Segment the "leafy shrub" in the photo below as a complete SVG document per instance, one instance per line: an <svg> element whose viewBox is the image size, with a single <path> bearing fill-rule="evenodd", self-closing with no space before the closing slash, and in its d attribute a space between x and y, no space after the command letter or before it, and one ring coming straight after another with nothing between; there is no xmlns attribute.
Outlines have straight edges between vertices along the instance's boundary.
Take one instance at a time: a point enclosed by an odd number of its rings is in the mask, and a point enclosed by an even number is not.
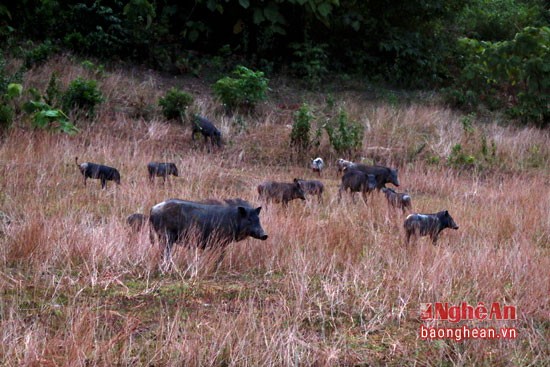
<svg viewBox="0 0 550 367"><path fill-rule="evenodd" d="M330 143L335 152L340 153L346 153L350 155L362 146L364 127L359 123L349 119L348 114L341 108L336 118L329 119L324 126L329 138Z"/></svg>
<svg viewBox="0 0 550 367"><path fill-rule="evenodd" d="M215 95L229 110L233 110L242 107L246 109L253 109L256 104L267 99L268 83L268 79L264 77L264 73L260 71L253 71L239 64L232 73L236 78L228 76L218 80L212 87Z"/></svg>
<svg viewBox="0 0 550 367"><path fill-rule="evenodd" d="M326 52L327 44L314 44L310 42L305 43L294 43L289 46L294 50L293 54L295 61L291 63L291 69L294 74L305 79L310 86L318 86L324 76L328 71L327 67L328 57Z"/></svg>
<svg viewBox="0 0 550 367"><path fill-rule="evenodd" d="M314 118L314 117L308 105L304 103L299 110L295 112L294 117L294 122L293 124L290 138L291 138L290 145L300 150L307 150L310 146L311 142L310 138L311 122Z"/></svg>
<svg viewBox="0 0 550 367"><path fill-rule="evenodd" d="M96 105L100 104L103 100L102 95L97 86L97 81L93 80L86 80L79 77L71 82L68 88L63 95L62 99L63 101L63 108L66 110L81 109L93 115Z"/></svg>
<svg viewBox="0 0 550 367"><path fill-rule="evenodd" d="M25 53L24 58L24 64L26 68L30 68L34 66L39 65L43 63L48 60L48 58L55 54L55 53L59 52L59 48L55 46L47 39L45 42L33 48Z"/></svg>
<svg viewBox="0 0 550 367"><path fill-rule="evenodd" d="M74 134L78 132L78 130L62 110L53 108L46 103L42 102L30 101L31 105L34 107L35 111L31 118L32 124L35 127L68 134Z"/></svg>
<svg viewBox="0 0 550 367"><path fill-rule="evenodd" d="M176 88L172 88L164 95L166 96L160 98L158 103L162 110L163 115L169 120L174 119L179 119L183 122L185 114L188 108L192 104L193 100L192 95L186 92L179 90Z"/></svg>
<svg viewBox="0 0 550 367"><path fill-rule="evenodd" d="M517 34L512 41L494 42L487 42L466 38L460 40L461 51L464 62L460 75L455 81L454 86L446 91L447 100L460 106L468 104L470 108L482 101L491 109L504 108L511 117L516 118L525 123L534 123L540 126L547 126L550 120L550 110L548 102L550 98L550 44L550 27L543 27L539 28L527 27Z"/></svg>

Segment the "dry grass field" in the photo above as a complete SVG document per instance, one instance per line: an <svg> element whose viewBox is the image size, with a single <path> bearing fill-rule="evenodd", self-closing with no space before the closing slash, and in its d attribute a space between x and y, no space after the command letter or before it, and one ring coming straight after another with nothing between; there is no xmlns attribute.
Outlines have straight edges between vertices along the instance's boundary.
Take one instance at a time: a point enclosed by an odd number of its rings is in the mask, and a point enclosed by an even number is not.
<svg viewBox="0 0 550 367"><path fill-rule="evenodd" d="M464 116L435 104L413 102L397 105L366 98L359 92L341 91L334 95L352 117L366 126L361 159L399 168L400 189L411 193L414 211L431 213L448 208L460 229L443 231L436 247L425 236L409 247L404 246L403 215L389 211L382 193L372 193L367 206L361 201L337 200L338 180L334 155L325 141L306 158L288 150L292 112L284 106L305 101L322 108L324 96L291 89L288 82L272 85L271 99L250 116L244 116L246 132L232 118L221 113L205 82L197 79L168 79L146 71L114 70L98 78L100 87L107 99L94 121L77 121L81 133L71 136L30 129L23 120L0 137L0 364L7 366L549 366L550 360L550 132L474 121L474 132L464 133ZM137 212L148 214L151 206L166 199L243 198L258 206L256 185L266 179L289 181L296 177L315 178L306 163L319 153L329 165L321 178L326 188L323 204L314 200L291 202L287 209L272 204L259 215L268 241L250 239L230 245L222 263L217 267L215 253L177 246L172 271L164 273L159 270L159 247L151 243L148 228L134 234L125 223L127 215ZM517 329L517 338L492 340L423 340L419 336L421 303L509 304L517 307L517 320L440 322L440 326L509 327ZM200 142L192 143L189 127L164 121L158 112L145 119L138 117L140 110L152 104L173 84L194 94L196 110L218 123L226 140L225 148L208 153ZM477 150L483 136L497 148L491 162L482 170L455 169L444 163L455 143ZM53 70L59 71L64 85L78 76L91 77L90 72L63 56L27 73L24 85L45 87ZM73 159L78 156L80 162L90 161L117 167L123 177L120 187L111 182L102 191L98 180L88 180L86 187ZM148 183L146 163L153 160L176 162L181 177Z"/></svg>

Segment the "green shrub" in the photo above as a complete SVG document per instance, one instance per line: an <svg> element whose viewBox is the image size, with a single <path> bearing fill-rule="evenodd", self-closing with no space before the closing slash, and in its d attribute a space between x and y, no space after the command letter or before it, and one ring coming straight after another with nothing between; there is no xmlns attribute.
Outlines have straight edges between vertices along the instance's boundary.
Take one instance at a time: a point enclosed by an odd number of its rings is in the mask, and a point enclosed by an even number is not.
<svg viewBox="0 0 550 367"><path fill-rule="evenodd" d="M533 123L542 127L547 126L550 121L550 61L550 27L528 27L517 33L513 40L498 42L487 42L464 38L459 41L462 55L463 65L460 74L454 81L454 86L446 91L447 100L459 106L474 107L481 102L491 109L503 108L512 118L516 118L525 123Z"/></svg>
<svg viewBox="0 0 550 367"><path fill-rule="evenodd" d="M308 105L304 103L299 110L295 112L294 117L294 122L293 124L290 138L291 138L290 144L294 147L301 151L309 149L311 142L310 138L311 122L314 118L314 117Z"/></svg>
<svg viewBox="0 0 550 367"><path fill-rule="evenodd" d="M31 105L33 106L35 111L31 117L32 125L39 128L69 134L74 134L78 132L78 130L70 120L69 118L62 110L53 108L46 103L42 102L30 101Z"/></svg>
<svg viewBox="0 0 550 367"><path fill-rule="evenodd" d="M164 95L166 96L160 98L158 104L162 108L162 112L165 117L170 120L179 118L183 123L186 112L188 108L192 103L193 99L192 95L186 92L179 90L176 88L172 88Z"/></svg>
<svg viewBox="0 0 550 367"><path fill-rule="evenodd" d="M361 148L362 144L364 128L360 123L349 119L348 114L341 108L338 115L334 118L328 120L324 127L327 132L331 146L338 154L345 153L350 155L355 151Z"/></svg>
<svg viewBox="0 0 550 367"><path fill-rule="evenodd" d="M327 44L314 44L310 41L305 43L294 43L289 46L294 50L293 55L295 59L290 65L293 74L304 79L310 86L314 87L319 85L323 77L328 71L327 65L328 61L328 57L326 52Z"/></svg>
<svg viewBox="0 0 550 367"><path fill-rule="evenodd" d="M268 83L268 79L264 77L264 73L260 71L254 71L240 65L232 73L236 78L228 76L218 80L212 87L214 93L224 106L230 110L238 108L244 108L249 110L254 108L256 104L267 99Z"/></svg>
<svg viewBox="0 0 550 367"><path fill-rule="evenodd" d="M102 95L97 86L97 81L93 80L86 80L82 78L77 78L70 83L68 88L63 95L62 99L63 101L63 109L68 111L75 109L81 109L93 115L95 111L95 107L103 101Z"/></svg>
<svg viewBox="0 0 550 367"><path fill-rule="evenodd" d="M24 64L26 68L30 68L34 66L39 65L45 62L53 55L58 52L59 52L59 48L55 46L47 39L45 42L33 48L25 53L24 58Z"/></svg>

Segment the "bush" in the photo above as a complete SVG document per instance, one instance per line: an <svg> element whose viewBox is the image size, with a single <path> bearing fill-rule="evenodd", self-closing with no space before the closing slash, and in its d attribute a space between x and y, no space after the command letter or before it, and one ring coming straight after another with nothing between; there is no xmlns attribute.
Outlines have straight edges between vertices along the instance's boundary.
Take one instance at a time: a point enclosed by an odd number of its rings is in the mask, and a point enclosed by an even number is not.
<svg viewBox="0 0 550 367"><path fill-rule="evenodd" d="M363 134L364 129L362 125L355 121L349 119L348 115L342 108L336 118L329 119L324 127L327 132L331 146L338 153L346 153L350 155L362 146Z"/></svg>
<svg viewBox="0 0 550 367"><path fill-rule="evenodd" d="M289 46L294 50L293 54L295 61L291 63L291 71L297 76L305 79L308 84L313 87L318 86L324 76L328 71L327 65L328 61L328 57L326 52L327 44L321 44L315 45L311 42L305 43L294 43Z"/></svg>
<svg viewBox="0 0 550 367"><path fill-rule="evenodd" d="M447 90L447 99L459 106L475 107L482 100L490 109L504 108L511 117L516 118L525 123L533 123L542 127L547 126L550 120L550 109L548 103L550 99L550 54L548 50L550 46L550 27L544 27L538 28L528 27L517 33L512 41L494 42L487 42L466 38L460 40L461 51L464 62L460 75L454 81L454 87Z"/></svg>
<svg viewBox="0 0 550 367"><path fill-rule="evenodd" d="M237 78L227 77L218 80L212 87L214 93L224 106L230 110L238 108L244 108L248 110L253 109L256 104L267 99L268 83L268 79L264 77L264 73L260 71L256 72L240 65L232 72Z"/></svg>
<svg viewBox="0 0 550 367"><path fill-rule="evenodd" d="M310 138L311 122L314 118L314 117L308 105L304 103L299 110L295 112L294 117L294 122L292 127L291 136L291 145L301 151L309 149L311 142Z"/></svg>
<svg viewBox="0 0 550 367"><path fill-rule="evenodd" d="M75 109L81 109L93 115L95 110L96 105L100 104L103 100L102 95L97 86L97 81L93 80L87 80L80 78L78 78L71 82L67 90L63 95L62 99L63 101L63 108L68 111Z"/></svg>
<svg viewBox="0 0 550 367"><path fill-rule="evenodd" d="M158 104L162 108L162 112L165 117L170 120L179 118L183 123L184 117L188 108L192 104L193 100L192 95L186 92L179 90L176 88L172 88L164 95L166 96L160 98Z"/></svg>
<svg viewBox="0 0 550 367"><path fill-rule="evenodd" d="M26 68L30 68L44 63L55 53L59 52L59 48L55 46L47 39L45 42L41 44L26 52L24 58L24 64Z"/></svg>

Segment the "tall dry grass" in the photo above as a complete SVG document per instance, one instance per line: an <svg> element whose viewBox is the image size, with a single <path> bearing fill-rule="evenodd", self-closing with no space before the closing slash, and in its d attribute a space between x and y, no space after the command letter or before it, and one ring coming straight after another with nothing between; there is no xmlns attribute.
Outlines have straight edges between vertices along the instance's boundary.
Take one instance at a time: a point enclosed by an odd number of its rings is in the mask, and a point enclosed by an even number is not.
<svg viewBox="0 0 550 367"><path fill-rule="evenodd" d="M287 209L272 204L259 215L269 238L265 243L251 239L230 245L219 268L213 255L194 249L176 248L172 272L159 272L160 250L150 241L148 229L132 234L124 219L135 211L147 214L152 205L171 197L193 200L240 197L258 205L256 187L264 179L289 180L295 177L314 178L307 166L307 158L288 153L289 111L278 110L275 102L262 106L256 116L247 117L248 133L240 133L230 117L220 115L206 87L193 84L200 112L220 122L228 144L223 149L209 154L200 143L191 143L189 128L163 122L157 114L148 119L132 116L133 103L152 104L170 83L184 83L117 70L104 76L100 84L110 98L93 122L78 121L82 132L72 137L18 127L6 133L0 145L0 287L0 359L5 366L222 365L226 366L447 365L542 366L549 361L550 264L550 194L548 176L549 137L547 131L511 128L490 124L477 127L497 143L500 164L483 174L427 164L422 156L409 157L417 142L426 142L430 153L445 156L462 136L461 116L446 109L416 105L397 107L362 99L359 94L344 95L349 114L367 126L362 154L366 159L398 166L402 187L412 194L414 211L431 212L448 209L458 224L459 231L445 230L435 248L425 237L409 248L403 244L402 215L389 211L381 193L370 195L368 205L345 198L337 203L338 178L330 166L322 178L326 188L324 201L292 202ZM420 304L432 302L504 303L518 307L517 321L465 322L469 326L515 327L519 331L517 340L424 341L419 338ZM122 186L109 182L106 191L93 179L85 187L73 157L117 167L122 174ZM179 166L180 177L149 184L145 164L152 160L173 161ZM26 84L47 80L54 66L62 64L67 78L88 72L65 60L31 71ZM322 145L331 166L335 155Z"/></svg>

